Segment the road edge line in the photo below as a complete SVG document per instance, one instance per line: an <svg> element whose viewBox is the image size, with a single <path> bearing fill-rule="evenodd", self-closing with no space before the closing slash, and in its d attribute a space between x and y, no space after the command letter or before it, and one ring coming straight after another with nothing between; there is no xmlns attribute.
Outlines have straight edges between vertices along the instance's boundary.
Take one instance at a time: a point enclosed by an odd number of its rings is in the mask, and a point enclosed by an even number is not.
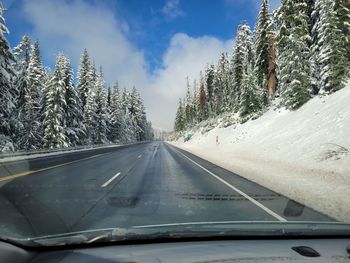
<svg viewBox="0 0 350 263"><path fill-rule="evenodd" d="M240 194L254 204L272 216L278 220L282 222L287 222L287 220L273 211L254 199L247 194L242 191L236 187L232 185L220 177L216 175L215 174L196 162L181 152L176 149L177 148L172 147L174 150L182 155L190 161L218 180L233 190Z"/></svg>

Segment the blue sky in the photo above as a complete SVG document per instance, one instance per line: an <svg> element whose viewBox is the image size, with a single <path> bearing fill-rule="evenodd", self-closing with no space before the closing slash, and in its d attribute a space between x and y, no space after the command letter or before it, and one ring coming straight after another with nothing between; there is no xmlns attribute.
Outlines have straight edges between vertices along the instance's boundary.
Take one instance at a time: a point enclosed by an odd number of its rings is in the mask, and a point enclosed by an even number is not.
<svg viewBox="0 0 350 263"><path fill-rule="evenodd" d="M41 44L43 60L47 66L53 67L56 54L61 51L70 57L73 67L77 68L81 51L86 47L98 65L102 64L108 84L117 79L123 88L136 85L144 96L149 115L155 126L171 130L177 99L184 93L185 79L188 75L192 80L198 77L199 71L208 63L215 63L221 51L232 52L234 33L240 21L248 21L253 28L260 4L260 0L155 0L151 1L135 0L3 0L4 6L8 9L5 14L6 21L11 33L8 39L13 47L17 44L24 33L29 33L33 39L38 39ZM270 0L273 8L279 4L279 0Z"/></svg>

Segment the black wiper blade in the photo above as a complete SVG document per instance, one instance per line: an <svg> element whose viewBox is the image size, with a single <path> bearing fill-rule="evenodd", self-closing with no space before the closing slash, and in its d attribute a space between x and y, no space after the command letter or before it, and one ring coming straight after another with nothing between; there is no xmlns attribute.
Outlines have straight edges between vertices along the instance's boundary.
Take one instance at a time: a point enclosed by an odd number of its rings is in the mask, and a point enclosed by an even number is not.
<svg viewBox="0 0 350 263"><path fill-rule="evenodd" d="M23 239L15 239L7 238L8 242L16 243L25 246L35 247L44 246L55 246L76 245L107 242L150 240L155 241L162 239L209 238L231 237L234 238L259 237L298 237L302 238L322 236L331 236L350 237L350 224L346 223L330 222L320 222L253 222L194 222L173 224L155 225L135 226L128 228L113 228L92 230L39 237Z"/></svg>
<svg viewBox="0 0 350 263"><path fill-rule="evenodd" d="M89 240L88 239L85 235L81 234L77 235L69 236L56 237L54 238L50 237L37 239L32 239L31 241L41 246L60 246L69 245L82 244L87 242Z"/></svg>

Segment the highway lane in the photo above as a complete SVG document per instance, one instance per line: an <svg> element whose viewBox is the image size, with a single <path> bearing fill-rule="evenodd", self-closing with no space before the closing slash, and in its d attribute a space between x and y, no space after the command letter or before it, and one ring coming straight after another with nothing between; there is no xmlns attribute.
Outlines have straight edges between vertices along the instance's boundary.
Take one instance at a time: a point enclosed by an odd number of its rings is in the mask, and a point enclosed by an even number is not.
<svg viewBox="0 0 350 263"><path fill-rule="evenodd" d="M17 233L21 236L38 236L101 228L140 226L194 222L235 221L332 221L335 220L289 199L189 153L162 142L151 142L97 152L74 154L74 158L59 156L57 158L30 160L28 166L37 172L6 181L0 188L0 232L13 236ZM24 164L16 168L16 163L7 164L15 172L25 173ZM50 169L44 168L55 166Z"/></svg>
<svg viewBox="0 0 350 263"><path fill-rule="evenodd" d="M35 158L36 159L19 160L4 162L0 159L0 183L3 178L15 174L19 174L30 171L33 171L66 163L78 161L85 158L91 158L97 155L103 154L115 151L117 149L121 149L132 146L130 145L113 145L102 148L91 149L80 151L66 152L61 154L49 155L45 157Z"/></svg>

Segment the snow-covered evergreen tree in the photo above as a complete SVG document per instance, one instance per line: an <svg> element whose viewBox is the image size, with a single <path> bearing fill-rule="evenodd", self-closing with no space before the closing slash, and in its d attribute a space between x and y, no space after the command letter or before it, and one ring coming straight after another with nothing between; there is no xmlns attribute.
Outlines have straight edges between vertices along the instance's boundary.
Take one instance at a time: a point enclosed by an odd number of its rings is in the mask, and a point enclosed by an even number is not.
<svg viewBox="0 0 350 263"><path fill-rule="evenodd" d="M348 0L334 0L334 8L336 11L338 18L338 24L339 22L338 28L341 30L345 37L346 42L345 47L347 51L346 55L348 63L348 67L349 66L350 60L350 1Z"/></svg>
<svg viewBox="0 0 350 263"><path fill-rule="evenodd" d="M28 74L27 71L30 61L30 56L32 48L31 40L28 35L24 35L21 41L18 46L15 47L13 51L15 59L14 68L17 74L17 75L14 81L14 86L16 87L17 91L17 103L16 108L19 109L24 103L24 99L27 81L26 79Z"/></svg>
<svg viewBox="0 0 350 263"><path fill-rule="evenodd" d="M218 114L231 110L231 97L232 91L231 93L230 78L230 67L228 59L226 53L222 53L219 60L217 65L216 70L214 81L214 99L213 101L214 107L213 109L217 115Z"/></svg>
<svg viewBox="0 0 350 263"><path fill-rule="evenodd" d="M269 52L271 42L274 34L273 25L270 17L269 10L269 0L263 0L260 11L258 17L255 29L255 57L255 69L257 77L257 82L259 86L261 95L261 100L265 106L268 104L268 87L267 89L269 74L269 64L270 56L269 58L270 50Z"/></svg>
<svg viewBox="0 0 350 263"><path fill-rule="evenodd" d="M95 118L96 124L96 137L94 143L97 144L102 144L107 142L107 120L106 122L107 114L107 91L106 89L102 71L101 69L99 76L98 74L97 80L95 85L96 93L95 99L96 105L95 112L96 120Z"/></svg>
<svg viewBox="0 0 350 263"><path fill-rule="evenodd" d="M19 136L18 140L20 148L27 150L34 149L38 149L42 146L43 134L43 126L41 120L42 100L44 85L44 72L41 60L39 43L37 41L33 46L30 54L30 58L26 76L26 83L24 91L24 100L19 107L19 118L23 124L23 128L19 132Z"/></svg>
<svg viewBox="0 0 350 263"><path fill-rule="evenodd" d="M89 67L89 74L91 77L89 84L85 87L89 87L87 89L87 95L85 105L83 109L84 111L84 122L86 129L86 135L87 143L92 144L94 144L97 140L97 131L96 129L98 120L97 119L96 110L97 106L96 97L97 90L96 87L95 72L96 70L93 65L90 64ZM80 97L84 99L84 96Z"/></svg>
<svg viewBox="0 0 350 263"><path fill-rule="evenodd" d="M113 142L118 142L116 141L121 140L122 134L122 120L123 116L122 107L121 97L117 81L116 83L114 83L111 89L110 98L110 120L109 137L108 135L109 140Z"/></svg>
<svg viewBox="0 0 350 263"><path fill-rule="evenodd" d="M121 134L122 134L121 141L125 143L134 142L137 140L137 136L136 135L137 131L135 130L136 124L133 116L130 112L128 108L127 107L124 115L123 113L121 124L122 131Z"/></svg>
<svg viewBox="0 0 350 263"><path fill-rule="evenodd" d="M311 70L309 61L310 61L311 52L308 44L311 42L311 36L309 30L310 17L308 15L307 0L301 0L297 1L293 0L284 0L281 7L278 12L277 19L280 25L277 44L278 50L277 63L279 67L279 85L283 103L287 108L296 109L305 103L310 97L309 92L311 85Z"/></svg>
<svg viewBox="0 0 350 263"><path fill-rule="evenodd" d="M65 110L67 106L66 100L65 73L65 58L61 55L57 56L55 71L52 78L49 82L46 88L46 103L45 107L44 130L44 147L52 149L53 148L60 148L68 146L68 139L65 132L65 117L66 115Z"/></svg>
<svg viewBox="0 0 350 263"><path fill-rule="evenodd" d="M83 115L80 98L76 89L73 84L73 74L71 66L70 61L65 55L61 55L62 65L62 75L65 88L65 98L66 104L65 109L64 126L65 134L68 140L69 145L72 146L83 145L85 140L85 127L83 121Z"/></svg>
<svg viewBox="0 0 350 263"><path fill-rule="evenodd" d="M93 76L92 67L88 53L86 49L84 49L80 62L78 73L78 83L77 88L81 103L81 108L82 106L83 112L85 110L88 97L90 90L94 84L93 81Z"/></svg>
<svg viewBox="0 0 350 263"><path fill-rule="evenodd" d="M106 96L106 118L107 134L107 141L111 142L112 140L110 138L112 126L111 119L111 87L109 86L107 87Z"/></svg>
<svg viewBox="0 0 350 263"><path fill-rule="evenodd" d="M262 108L261 102L258 91L257 86L257 80L253 66L250 62L249 64L249 59L246 55L245 59L245 64L248 65L246 70L244 71L242 80L241 85L242 85L240 97L240 113L241 117L246 117L251 115L251 114L259 112Z"/></svg>
<svg viewBox="0 0 350 263"><path fill-rule="evenodd" d="M348 47L347 38L343 31L343 27L340 27L341 23L339 15L338 15L342 10L338 9L343 7L338 0L316 0L315 5L315 10L318 14L319 18L314 25L313 32L316 36L316 40L313 47L313 63L317 65L317 67L320 71L319 78L320 93L326 93L333 92L342 88L348 74L347 69L348 65L347 52Z"/></svg>
<svg viewBox="0 0 350 263"><path fill-rule="evenodd" d="M310 93L313 95L317 95L319 92L321 84L320 75L320 65L318 61L318 55L320 51L319 48L321 47L318 45L319 41L318 28L320 17L320 6L318 5L316 6L314 0L313 6L313 10L311 14L311 44L310 48L311 52L310 62L311 74L311 84Z"/></svg>
<svg viewBox="0 0 350 263"><path fill-rule="evenodd" d="M145 140L150 141L152 141L154 138L154 131L152 127L152 123L151 122L147 122L146 126L145 135Z"/></svg>
<svg viewBox="0 0 350 263"><path fill-rule="evenodd" d="M232 69L232 89L233 93L230 95L232 102L233 109L237 108L237 106L240 106L240 99L242 90L242 86L243 76L247 73L247 68L252 66L254 62L253 40L253 35L250 29L250 27L247 23L243 23L238 26L236 37L235 45L231 63Z"/></svg>
<svg viewBox="0 0 350 263"><path fill-rule="evenodd" d="M130 95L130 106L129 110L132 118L133 118L134 129L136 133L136 139L137 141L141 141L145 140L145 134L147 123L145 108L142 100L140 95L138 91L134 86Z"/></svg>
<svg viewBox="0 0 350 263"><path fill-rule="evenodd" d="M0 95L0 152L8 150L14 150L13 140L13 136L15 129L14 125L16 120L13 114L15 108L16 102L15 98L16 94L15 89L12 84L12 82L15 76L14 70L11 63L15 60L8 42L5 35L10 33L9 32L5 24L5 20L3 14L4 8L0 2L0 90L1 88Z"/></svg>
<svg viewBox="0 0 350 263"><path fill-rule="evenodd" d="M184 100L185 104L185 125L189 127L191 127L193 124L193 104L192 106L193 101L188 78L187 79L187 87L186 96Z"/></svg>
<svg viewBox="0 0 350 263"><path fill-rule="evenodd" d="M185 111L182 100L180 98L179 101L178 106L175 118L175 124L174 128L175 132L180 132L185 130L185 125L186 127L185 120Z"/></svg>
<svg viewBox="0 0 350 263"><path fill-rule="evenodd" d="M208 118L208 113L207 100L207 96L204 83L204 80L202 80L200 85L199 96L199 122L200 122Z"/></svg>
<svg viewBox="0 0 350 263"><path fill-rule="evenodd" d="M197 82L195 79L193 85L192 107L193 117L194 123L198 123L199 121L199 110L200 112L199 96Z"/></svg>
<svg viewBox="0 0 350 263"><path fill-rule="evenodd" d="M214 117L215 114L214 109L214 98L216 97L215 92L214 82L215 78L215 66L213 65L211 65L206 69L205 74L205 82L207 98L207 104L206 102L207 107L207 111L210 118Z"/></svg>

